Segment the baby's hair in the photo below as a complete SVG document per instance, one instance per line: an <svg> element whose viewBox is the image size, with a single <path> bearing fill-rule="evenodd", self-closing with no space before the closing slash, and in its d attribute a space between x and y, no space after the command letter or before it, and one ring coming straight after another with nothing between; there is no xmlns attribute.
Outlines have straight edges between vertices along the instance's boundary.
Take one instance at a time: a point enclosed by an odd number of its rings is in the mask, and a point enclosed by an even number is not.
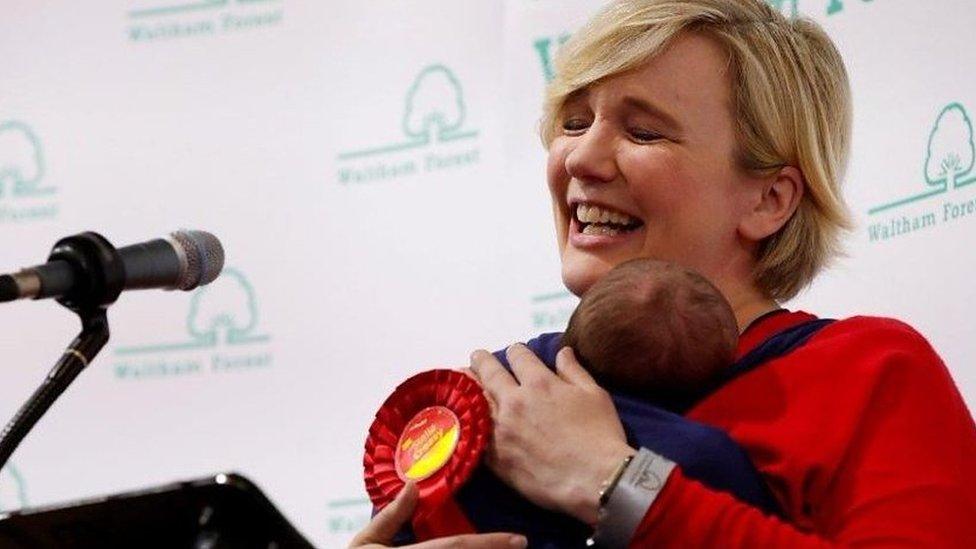
<svg viewBox="0 0 976 549"><path fill-rule="evenodd" d="M698 273L674 264L650 259L637 259L620 264L609 272L588 291L572 316L561 343L573 348L581 363L607 388L659 399L683 399L691 397L692 389L701 387L722 367L732 363L738 331L736 321L730 306L717 289ZM641 365L673 365L681 368L672 375L654 378L645 372L613 372L633 366L636 357ZM720 338L722 345L716 345L716 338ZM611 375L615 373L634 375Z"/></svg>

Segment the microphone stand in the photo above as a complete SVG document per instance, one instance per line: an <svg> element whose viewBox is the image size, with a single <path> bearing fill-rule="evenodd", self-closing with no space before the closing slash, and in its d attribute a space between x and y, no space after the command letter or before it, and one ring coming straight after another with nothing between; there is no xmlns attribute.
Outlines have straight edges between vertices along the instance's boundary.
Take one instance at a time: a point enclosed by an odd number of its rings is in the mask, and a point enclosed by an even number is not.
<svg viewBox="0 0 976 549"><path fill-rule="evenodd" d="M92 231L61 239L54 246L48 260L63 260L70 264L77 282L70 292L59 298L58 302L78 315L83 329L67 348L41 385L21 407L0 433L0 469L5 464L20 443L44 414L80 373L95 357L109 339L107 309L118 297L124 287L125 271L120 255L114 246L102 236Z"/></svg>

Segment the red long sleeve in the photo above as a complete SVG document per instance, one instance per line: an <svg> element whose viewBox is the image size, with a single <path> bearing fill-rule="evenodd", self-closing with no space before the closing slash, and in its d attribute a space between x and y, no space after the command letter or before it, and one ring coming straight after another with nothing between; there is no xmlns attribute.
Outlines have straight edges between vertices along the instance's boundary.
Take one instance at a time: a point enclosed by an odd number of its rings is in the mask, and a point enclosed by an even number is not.
<svg viewBox="0 0 976 549"><path fill-rule="evenodd" d="M689 417L722 428L745 448L785 511L785 520L767 516L730 496L707 488L675 471L636 532L631 547L976 547L976 427L943 363L922 336L904 324L888 319L858 317L833 323L800 348L733 381L690 411ZM811 318L802 312L771 318L766 327L742 339L747 346L785 324Z"/></svg>

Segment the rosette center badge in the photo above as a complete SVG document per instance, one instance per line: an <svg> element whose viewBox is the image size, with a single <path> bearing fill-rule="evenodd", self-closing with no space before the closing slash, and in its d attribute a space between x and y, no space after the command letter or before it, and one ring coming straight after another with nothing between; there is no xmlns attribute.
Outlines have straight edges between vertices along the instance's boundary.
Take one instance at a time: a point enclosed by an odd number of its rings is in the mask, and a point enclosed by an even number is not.
<svg viewBox="0 0 976 549"><path fill-rule="evenodd" d="M396 473L402 481L419 481L430 477L449 462L457 447L460 436L460 423L454 412L443 406L430 406L420 411L409 421L399 439L394 456Z"/></svg>

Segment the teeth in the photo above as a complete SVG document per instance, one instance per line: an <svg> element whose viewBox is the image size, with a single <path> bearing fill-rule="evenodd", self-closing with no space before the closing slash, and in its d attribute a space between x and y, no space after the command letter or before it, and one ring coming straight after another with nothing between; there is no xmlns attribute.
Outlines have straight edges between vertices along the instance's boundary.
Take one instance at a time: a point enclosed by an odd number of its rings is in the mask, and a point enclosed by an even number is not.
<svg viewBox="0 0 976 549"><path fill-rule="evenodd" d="M604 225L598 225L590 224L583 227L582 233L586 235L600 235L613 236L618 234L621 232L615 228Z"/></svg>
<svg viewBox="0 0 976 549"><path fill-rule="evenodd" d="M630 225L639 221L626 214L602 208L598 206L582 204L578 204L577 209L577 218L583 223L611 223L619 225Z"/></svg>

